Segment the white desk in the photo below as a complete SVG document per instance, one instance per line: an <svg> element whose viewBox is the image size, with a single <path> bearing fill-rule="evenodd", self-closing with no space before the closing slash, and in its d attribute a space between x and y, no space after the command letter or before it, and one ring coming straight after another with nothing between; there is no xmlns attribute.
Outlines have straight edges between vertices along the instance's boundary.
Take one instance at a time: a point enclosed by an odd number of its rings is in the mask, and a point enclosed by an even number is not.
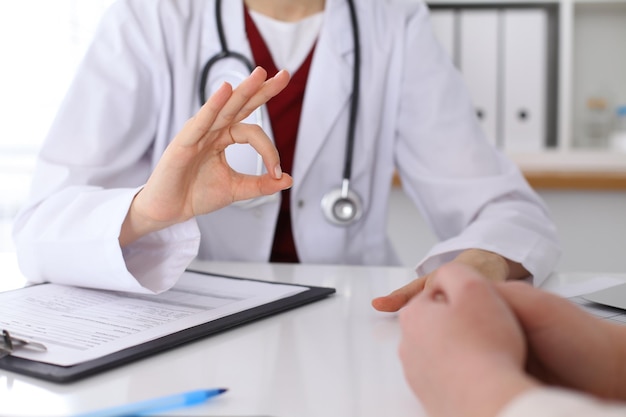
<svg viewBox="0 0 626 417"><path fill-rule="evenodd" d="M394 315L376 312L369 304L373 297L385 294L411 280L414 274L410 269L225 263L197 263L205 270L225 274L337 288L337 293L323 300L233 329L217 335L69 384L56 384L0 370L0 416L64 416L204 387L227 387L230 391L201 406L184 409L170 415L297 417L341 417L420 416L420 407L405 382L397 355L399 329Z"/></svg>
<svg viewBox="0 0 626 417"><path fill-rule="evenodd" d="M242 417L384 417L424 416L418 401L414 398L405 382L397 354L399 328L395 315L376 312L370 305L370 299L399 287L413 278L413 271L405 268L387 268L222 263L198 263L194 265L211 272L270 280L336 287L337 293L327 299L267 318L70 384L55 384L0 370L0 416L64 416L199 388L227 387L230 391L201 406L181 410L167 415L192 415ZM565 279L562 275L551 280L557 283ZM574 280L584 279L586 275L573 275Z"/></svg>

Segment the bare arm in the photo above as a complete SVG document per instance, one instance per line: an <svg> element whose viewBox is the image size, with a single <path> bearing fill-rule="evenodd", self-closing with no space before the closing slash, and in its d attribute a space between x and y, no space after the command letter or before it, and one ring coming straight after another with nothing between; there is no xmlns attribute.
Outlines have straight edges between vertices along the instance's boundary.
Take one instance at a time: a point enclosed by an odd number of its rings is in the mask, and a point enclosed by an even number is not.
<svg viewBox="0 0 626 417"><path fill-rule="evenodd" d="M606 322L588 314L569 301L535 288L525 283L506 283L496 287L503 298L510 306L516 315L527 336L529 348L528 370L535 376L546 383L582 391L608 399L619 400L626 400L626 327Z"/></svg>

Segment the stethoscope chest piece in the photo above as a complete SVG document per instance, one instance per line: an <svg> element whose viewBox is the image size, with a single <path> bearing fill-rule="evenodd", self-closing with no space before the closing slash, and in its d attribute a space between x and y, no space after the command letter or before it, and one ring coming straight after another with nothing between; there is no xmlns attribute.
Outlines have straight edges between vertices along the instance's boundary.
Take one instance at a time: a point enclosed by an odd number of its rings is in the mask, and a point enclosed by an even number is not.
<svg viewBox="0 0 626 417"><path fill-rule="evenodd" d="M327 220L332 223L341 226L347 226L359 220L363 213L363 207L362 202L357 193L349 189L349 182L344 180L342 188L335 189L325 194L321 202L321 208Z"/></svg>

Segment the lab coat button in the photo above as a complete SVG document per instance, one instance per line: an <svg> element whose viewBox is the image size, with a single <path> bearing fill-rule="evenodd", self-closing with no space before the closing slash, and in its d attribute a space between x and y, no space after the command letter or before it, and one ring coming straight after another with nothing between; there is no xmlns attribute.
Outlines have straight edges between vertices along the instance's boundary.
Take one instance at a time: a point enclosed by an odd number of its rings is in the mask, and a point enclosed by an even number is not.
<svg viewBox="0 0 626 417"><path fill-rule="evenodd" d="M298 200L297 205L298 208L300 208L304 207L304 200Z"/></svg>

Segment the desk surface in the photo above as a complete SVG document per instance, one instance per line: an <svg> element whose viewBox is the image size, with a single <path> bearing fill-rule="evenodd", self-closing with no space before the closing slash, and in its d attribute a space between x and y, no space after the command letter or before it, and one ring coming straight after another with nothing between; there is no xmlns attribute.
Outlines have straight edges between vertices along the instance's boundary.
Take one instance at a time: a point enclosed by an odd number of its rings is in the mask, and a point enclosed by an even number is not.
<svg viewBox="0 0 626 417"><path fill-rule="evenodd" d="M291 265L216 263L198 263L193 266L212 272L271 280L334 287L338 292L326 299L218 334L148 358L69 384L56 384L0 370L0 416L64 416L199 388L227 387L230 391L201 406L181 410L177 415L293 417L316 417L419 416L420 407L405 382L397 355L399 331L395 315L376 312L370 305L370 300L400 286L413 278L414 274L410 269ZM10 287L4 279L2 290ZM21 284L19 276L15 281Z"/></svg>
<svg viewBox="0 0 626 417"><path fill-rule="evenodd" d="M378 313L370 305L370 299L399 287L413 278L413 270L405 268L322 266L274 264L196 263L195 267L212 272L254 278L337 288L337 293L327 299L236 328L214 336L69 384L55 384L0 370L0 416L65 416L199 388L227 387L230 391L204 405L173 412L167 415L187 415L255 417L361 417L376 416L413 417L423 415L419 402L414 398L405 382L397 354L399 329L395 314ZM9 280L3 279L2 291L10 287ZM18 287L21 283L22 277L14 276ZM551 280L558 282L563 276Z"/></svg>

